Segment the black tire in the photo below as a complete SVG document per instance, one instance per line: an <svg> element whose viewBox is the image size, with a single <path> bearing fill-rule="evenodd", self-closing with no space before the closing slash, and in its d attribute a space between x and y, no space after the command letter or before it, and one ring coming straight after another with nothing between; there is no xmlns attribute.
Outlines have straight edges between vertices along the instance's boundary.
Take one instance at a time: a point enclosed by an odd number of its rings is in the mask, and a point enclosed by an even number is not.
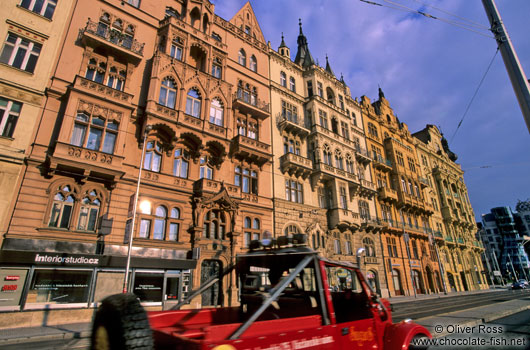
<svg viewBox="0 0 530 350"><path fill-rule="evenodd" d="M415 336L414 336L408 347L408 350L427 350L429 347L428 342L429 338L425 335L423 334L419 334Z"/></svg>
<svg viewBox="0 0 530 350"><path fill-rule="evenodd" d="M93 324L91 342L91 350L150 350L154 349L152 333L145 311L134 294L116 294L103 299L96 314Z"/></svg>

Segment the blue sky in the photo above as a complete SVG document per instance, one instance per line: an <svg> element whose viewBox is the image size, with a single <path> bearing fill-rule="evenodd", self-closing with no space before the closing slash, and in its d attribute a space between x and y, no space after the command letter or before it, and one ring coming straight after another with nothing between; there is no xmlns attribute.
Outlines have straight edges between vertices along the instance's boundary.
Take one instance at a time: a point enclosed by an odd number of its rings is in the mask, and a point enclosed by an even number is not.
<svg viewBox="0 0 530 350"><path fill-rule="evenodd" d="M280 45L282 31L294 57L296 53L296 41L298 33L298 18L302 19L303 27L313 57L324 67L327 53L332 68L338 76L342 73L354 97L365 95L375 101L379 83L399 119L408 124L411 132L421 130L427 123L440 126L462 166L471 201L477 218L494 206L515 206L517 200L530 198L530 136L520 110L500 53L496 55L492 65L459 130L453 138L456 128L496 51L496 40L486 37L490 32L477 28L484 36L447 23L442 20L462 21L466 19L482 27L490 27L481 1L443 0L373 0L384 5L400 4L427 13L442 19L434 20L418 14L367 4L358 0L253 0L251 3L265 37L275 49ZM530 11L530 0L495 0L523 68L530 76L530 48L528 15ZM213 0L218 15L228 20L245 4L247 0Z"/></svg>

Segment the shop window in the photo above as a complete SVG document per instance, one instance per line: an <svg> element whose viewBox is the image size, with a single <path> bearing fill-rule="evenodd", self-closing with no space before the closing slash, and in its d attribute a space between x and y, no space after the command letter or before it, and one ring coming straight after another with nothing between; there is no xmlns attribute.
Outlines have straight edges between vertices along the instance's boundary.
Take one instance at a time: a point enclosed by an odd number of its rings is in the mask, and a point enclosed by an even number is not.
<svg viewBox="0 0 530 350"><path fill-rule="evenodd" d="M260 228L261 230L260 220L256 218L245 217L244 220L244 247L249 247L250 242L254 240L260 240L261 233Z"/></svg>
<svg viewBox="0 0 530 350"><path fill-rule="evenodd" d="M70 185L63 186L55 193L52 206L50 218L48 226L52 227L68 229L70 225L70 220L73 212L74 204L75 200L73 191Z"/></svg>
<svg viewBox="0 0 530 350"><path fill-rule="evenodd" d="M221 102L218 98L214 98L211 103L210 110L210 123L220 126L223 126L223 118L224 110L223 106Z"/></svg>
<svg viewBox="0 0 530 350"><path fill-rule="evenodd" d="M88 303L88 299L90 290L90 283L92 276L92 271L80 270L52 269L35 269L26 299L26 305L37 304L61 304Z"/></svg>
<svg viewBox="0 0 530 350"><path fill-rule="evenodd" d="M365 249L365 253L367 257L374 257L376 256L375 245L372 239L368 237L365 237L362 242L363 242L363 246Z"/></svg>
<svg viewBox="0 0 530 350"><path fill-rule="evenodd" d="M257 72L257 60L255 56L253 54L250 59L250 69L255 72Z"/></svg>
<svg viewBox="0 0 530 350"><path fill-rule="evenodd" d="M158 103L169 108L175 108L176 98L176 87L172 79L166 77L161 84L160 90L159 99Z"/></svg>
<svg viewBox="0 0 530 350"><path fill-rule="evenodd" d="M155 172L159 172L160 170L162 155L162 146L160 142L156 141L148 141L146 147L144 162L144 169Z"/></svg>
<svg viewBox="0 0 530 350"><path fill-rule="evenodd" d="M136 272L134 275L133 293L139 298L141 302L162 302L162 297L164 277L163 273L150 273Z"/></svg>
<svg viewBox="0 0 530 350"><path fill-rule="evenodd" d="M78 224L77 229L85 231L95 231L97 222L99 215L101 204L101 196L94 190L92 190L86 194L81 201Z"/></svg>
<svg viewBox="0 0 530 350"><path fill-rule="evenodd" d="M235 172L234 185L241 188L241 192L245 193L258 194L258 180L257 171L250 169L241 167L236 165Z"/></svg>
<svg viewBox="0 0 530 350"><path fill-rule="evenodd" d="M210 158L207 156L202 156L200 159L200 174L199 178L213 179L213 168L210 163Z"/></svg>
<svg viewBox="0 0 530 350"><path fill-rule="evenodd" d="M57 5L57 0L22 0L20 6L29 10L35 13L50 19L53 17L53 14Z"/></svg>
<svg viewBox="0 0 530 350"><path fill-rule="evenodd" d="M242 49L240 49L238 53L238 63L243 66L246 66L246 54L244 50Z"/></svg>
<svg viewBox="0 0 530 350"><path fill-rule="evenodd" d="M8 65L28 72L33 73L42 48L42 45L16 35L11 33L8 33L0 58L0 62Z"/></svg>
<svg viewBox="0 0 530 350"><path fill-rule="evenodd" d="M225 215L222 211L218 210L211 210L206 213L204 218L203 231L203 238L212 239L216 239L225 240L226 226L227 225Z"/></svg>
<svg viewBox="0 0 530 350"><path fill-rule="evenodd" d="M186 102L186 114L190 115L196 118L200 118L201 104L201 97L198 90L194 88L193 88L188 91Z"/></svg>
<svg viewBox="0 0 530 350"><path fill-rule="evenodd" d="M302 183L300 183L294 180L287 179L285 180L286 200L289 201L297 203L303 203L303 187Z"/></svg>
<svg viewBox="0 0 530 350"><path fill-rule="evenodd" d="M221 61L217 58L215 58L213 63L212 66L212 76L214 76L216 78L221 79L222 77L222 66Z"/></svg>
<svg viewBox="0 0 530 350"><path fill-rule="evenodd" d="M189 155L188 151L179 148L174 151L174 155L173 174L175 176L183 178L187 178L188 176L189 159Z"/></svg>
<svg viewBox="0 0 530 350"><path fill-rule="evenodd" d="M286 75L284 71L280 72L280 85L283 87L287 87Z"/></svg>
<svg viewBox="0 0 530 350"><path fill-rule="evenodd" d="M14 101L5 99L0 96L0 136L12 138L19 116L23 104Z"/></svg>
<svg viewBox="0 0 530 350"><path fill-rule="evenodd" d="M91 115L84 113L77 113L75 120L74 128L70 143L75 146L82 147L93 150L111 154L114 152L119 124L117 121L103 118L104 117Z"/></svg>

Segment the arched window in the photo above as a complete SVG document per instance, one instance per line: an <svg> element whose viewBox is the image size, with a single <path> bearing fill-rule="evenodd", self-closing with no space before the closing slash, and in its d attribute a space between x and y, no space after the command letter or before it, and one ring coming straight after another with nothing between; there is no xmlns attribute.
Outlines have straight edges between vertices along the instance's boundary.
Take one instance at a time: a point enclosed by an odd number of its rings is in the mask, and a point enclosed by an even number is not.
<svg viewBox="0 0 530 350"><path fill-rule="evenodd" d="M166 78L162 81L160 89L159 101L158 103L169 108L173 108L175 107L176 97L176 88L174 83L171 79L167 78Z"/></svg>
<svg viewBox="0 0 530 350"><path fill-rule="evenodd" d="M375 257L376 255L375 247L374 243L372 239L368 237L365 237L362 242L363 242L363 247L365 248L365 252L367 257Z"/></svg>
<svg viewBox="0 0 530 350"><path fill-rule="evenodd" d="M125 70L112 66L109 71L109 74L107 80L107 86L117 90L123 91L126 75Z"/></svg>
<svg viewBox="0 0 530 350"><path fill-rule="evenodd" d="M401 178L401 183L403 192L406 193L407 193L407 189L405 180L403 179L405 178Z"/></svg>
<svg viewBox="0 0 530 350"><path fill-rule="evenodd" d="M153 239L162 240L166 239L165 238L165 233L167 214L167 208L163 206L160 206L156 208L155 213L155 221L153 233Z"/></svg>
<svg viewBox="0 0 530 350"><path fill-rule="evenodd" d="M49 223L48 226L52 227L68 229L70 224L70 220L72 215L75 199L73 191L71 185L66 185L59 188L56 193L54 197L53 205L51 210Z"/></svg>
<svg viewBox="0 0 530 350"><path fill-rule="evenodd" d="M190 12L191 26L194 27L195 29L199 29L200 25L200 10L196 7Z"/></svg>
<svg viewBox="0 0 530 350"><path fill-rule="evenodd" d="M334 105L335 105L335 96L332 89L328 87L327 89L326 87L327 101L330 103Z"/></svg>
<svg viewBox="0 0 530 350"><path fill-rule="evenodd" d="M106 69L106 65L103 61L98 64L98 62L95 58L91 58L88 63L85 78L98 83L102 84L103 82Z"/></svg>
<svg viewBox="0 0 530 350"><path fill-rule="evenodd" d="M301 233L297 225L291 224L292 225L288 225L284 230L284 235L292 238L294 234L299 234Z"/></svg>
<svg viewBox="0 0 530 350"><path fill-rule="evenodd" d="M244 50L242 49L240 49L238 53L238 63L241 65L246 66L246 54Z"/></svg>
<svg viewBox="0 0 530 350"><path fill-rule="evenodd" d="M222 103L221 102L218 98L214 98L211 103L210 112L210 123L220 126L223 126L223 116L224 112Z"/></svg>
<svg viewBox="0 0 530 350"><path fill-rule="evenodd" d="M396 269L393 269L392 272L392 277L393 287L396 295L401 295L403 294L401 284L400 272Z"/></svg>
<svg viewBox="0 0 530 350"><path fill-rule="evenodd" d="M177 208L172 208L171 211L170 216L169 231L169 235L168 239L171 241L178 241L179 237L179 223L177 222L171 222L171 219L180 219L180 210Z"/></svg>
<svg viewBox="0 0 530 350"><path fill-rule="evenodd" d="M179 177L183 178L187 178L188 176L189 158L189 152L183 149L179 148L174 151L174 156L173 175Z"/></svg>
<svg viewBox="0 0 530 350"><path fill-rule="evenodd" d="M96 229L97 220L99 215L101 203L101 198L95 190L92 190L87 193L81 201L81 205L79 213L79 217L77 229L85 231L95 231Z"/></svg>
<svg viewBox="0 0 530 350"><path fill-rule="evenodd" d="M203 229L203 237L209 239L218 239L225 240L226 225L226 221L225 214L219 210L211 210L206 213L204 220Z"/></svg>
<svg viewBox="0 0 530 350"><path fill-rule="evenodd" d="M351 155L352 154L347 154L346 159L346 171L352 174L356 173L355 172L353 159Z"/></svg>
<svg viewBox="0 0 530 350"><path fill-rule="evenodd" d="M250 69L255 72L257 72L257 60L255 56L253 54L250 59Z"/></svg>
<svg viewBox="0 0 530 350"><path fill-rule="evenodd" d="M160 170L162 155L162 147L160 142L154 141L148 141L146 146L146 150L144 162L144 169L149 170L155 172L159 172Z"/></svg>
<svg viewBox="0 0 530 350"><path fill-rule="evenodd" d="M186 114L190 115L196 118L200 118L201 104L201 97L197 89L193 88L188 91L186 102Z"/></svg>
<svg viewBox="0 0 530 350"><path fill-rule="evenodd" d="M414 195L414 192L412 184L410 180L408 180L409 192L410 195Z"/></svg>
<svg viewBox="0 0 530 350"><path fill-rule="evenodd" d="M286 76L285 72L281 71L283 72L280 72L280 85L284 87L286 87Z"/></svg>
<svg viewBox="0 0 530 350"><path fill-rule="evenodd" d="M323 150L323 162L328 165L332 166L332 156L331 151L328 145L324 145Z"/></svg>
<svg viewBox="0 0 530 350"><path fill-rule="evenodd" d="M344 170L343 159L341 152L338 150L336 150L335 153L335 167L341 170Z"/></svg>
<svg viewBox="0 0 530 350"><path fill-rule="evenodd" d="M289 88L292 92L296 92L296 86L294 77L290 77L289 82Z"/></svg>

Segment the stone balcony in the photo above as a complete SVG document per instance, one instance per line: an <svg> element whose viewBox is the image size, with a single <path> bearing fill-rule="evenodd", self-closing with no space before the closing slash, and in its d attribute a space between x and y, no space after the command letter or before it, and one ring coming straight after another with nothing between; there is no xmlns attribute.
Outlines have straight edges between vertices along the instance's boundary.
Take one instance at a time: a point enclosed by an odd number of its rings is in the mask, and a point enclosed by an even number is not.
<svg viewBox="0 0 530 350"><path fill-rule="evenodd" d="M270 145L251 138L245 136L239 135L232 139L230 153L240 160L243 159L247 160L249 162L257 164L260 166L272 160L272 156L270 152Z"/></svg>
<svg viewBox="0 0 530 350"><path fill-rule="evenodd" d="M280 113L276 117L277 124L280 129L295 135L298 135L303 138L307 137L310 132L310 130L306 127L304 123L303 118L297 115L285 115Z"/></svg>
<svg viewBox="0 0 530 350"><path fill-rule="evenodd" d="M232 108L238 110L244 114L250 114L259 119L264 119L270 116L270 105L266 102L259 99L255 96L249 93L243 92L242 90L238 90L238 92L233 95L233 103Z"/></svg>
<svg viewBox="0 0 530 350"><path fill-rule="evenodd" d="M390 188L386 187L382 187L378 188L378 198L382 201L388 202L391 203L397 203L398 199L398 195L396 191Z"/></svg>
<svg viewBox="0 0 530 350"><path fill-rule="evenodd" d="M311 160L302 156L291 153L287 153L280 157L280 163L281 171L289 173L290 175L294 175L298 177L307 178L311 173L313 168Z"/></svg>

